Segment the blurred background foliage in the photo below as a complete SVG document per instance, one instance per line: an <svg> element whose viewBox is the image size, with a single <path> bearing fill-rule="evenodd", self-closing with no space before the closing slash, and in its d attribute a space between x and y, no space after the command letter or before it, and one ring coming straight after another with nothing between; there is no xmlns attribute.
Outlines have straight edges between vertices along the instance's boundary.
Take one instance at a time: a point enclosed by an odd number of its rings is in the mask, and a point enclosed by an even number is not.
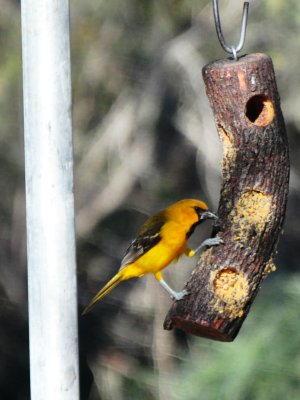
<svg viewBox="0 0 300 400"><path fill-rule="evenodd" d="M71 17L75 174L79 307L79 312L106 280L114 274L129 242L147 215L181 198L199 197L207 201L212 209L217 209L221 179L220 172L221 149L201 78L201 67L214 59L225 57L216 38L210 0L163 0L159 1L133 0L71 0ZM298 328L300 289L299 260L300 132L299 65L300 3L295 0L251 0L248 30L244 52L267 52L273 58L291 149L291 183L286 222L277 257L277 272L268 277L237 339L232 343L218 343L185 335L181 331L167 332L161 327L171 301L150 276L124 283L116 289L88 315L79 319L82 400L141 399L269 400L298 399L300 391L300 345ZM1 233L0 252L1 267L0 278L1 319L0 340L0 396L2 400L29 399L26 257L21 65L20 5L19 0L0 0L0 115ZM229 43L237 40L243 1L225 0L220 2L223 29ZM195 266L196 260L183 260L166 270L166 279L179 290ZM194 245L211 232L209 225L194 235Z"/></svg>

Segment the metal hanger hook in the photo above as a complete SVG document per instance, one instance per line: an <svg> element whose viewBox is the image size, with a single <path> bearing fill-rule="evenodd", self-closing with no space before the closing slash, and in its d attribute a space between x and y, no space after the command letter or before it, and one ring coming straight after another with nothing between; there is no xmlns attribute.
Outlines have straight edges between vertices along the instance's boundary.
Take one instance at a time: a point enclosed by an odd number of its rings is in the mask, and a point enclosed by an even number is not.
<svg viewBox="0 0 300 400"><path fill-rule="evenodd" d="M249 6L249 2L244 2L243 9L240 32L240 37L239 42L237 46L229 46L226 42L224 36L222 32L221 25L218 0L213 0L213 8L215 24L218 37L220 43L222 47L227 53L231 54L234 60L238 59L237 53L240 52L244 44L245 40L247 23Z"/></svg>

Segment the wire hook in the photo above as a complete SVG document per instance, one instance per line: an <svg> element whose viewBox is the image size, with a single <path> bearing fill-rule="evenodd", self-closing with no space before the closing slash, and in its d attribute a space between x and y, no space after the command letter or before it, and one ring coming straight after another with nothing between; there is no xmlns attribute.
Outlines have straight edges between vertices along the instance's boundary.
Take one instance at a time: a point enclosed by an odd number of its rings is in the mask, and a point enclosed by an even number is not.
<svg viewBox="0 0 300 400"><path fill-rule="evenodd" d="M213 0L213 8L215 24L218 38L223 50L232 55L233 59L237 61L238 59L237 53L241 51L245 41L247 22L248 16L249 2L244 2L243 9L240 32L240 37L239 42L237 46L227 46L224 36L222 32L221 25L218 0Z"/></svg>

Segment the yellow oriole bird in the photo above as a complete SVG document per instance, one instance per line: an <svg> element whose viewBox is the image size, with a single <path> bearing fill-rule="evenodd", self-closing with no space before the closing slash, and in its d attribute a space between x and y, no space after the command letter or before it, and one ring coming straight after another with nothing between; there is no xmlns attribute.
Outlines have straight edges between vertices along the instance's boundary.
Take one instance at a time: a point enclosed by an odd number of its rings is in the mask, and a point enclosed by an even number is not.
<svg viewBox="0 0 300 400"><path fill-rule="evenodd" d="M187 244L187 240L192 234L197 225L207 219L217 219L216 215L210 211L205 203L201 201L193 199L186 199L177 202L174 204L148 218L141 228L135 240L132 241L128 248L122 261L118 272L95 296L85 308L82 314L85 314L93 308L95 304L105 296L116 286L122 281L136 277L140 277L151 272L161 285L166 289L173 299L179 300L184 297L187 293L186 291L176 292L164 281L161 270L168 266L172 262L184 254L191 257L195 255L202 247L222 244L222 240L218 237L205 240L199 247L194 250L190 249Z"/></svg>

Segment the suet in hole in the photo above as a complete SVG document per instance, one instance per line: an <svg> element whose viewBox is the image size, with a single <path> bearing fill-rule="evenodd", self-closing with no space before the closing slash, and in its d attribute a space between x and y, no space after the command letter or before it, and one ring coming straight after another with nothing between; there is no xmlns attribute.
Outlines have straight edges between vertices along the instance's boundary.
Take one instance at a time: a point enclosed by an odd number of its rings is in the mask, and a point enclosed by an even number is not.
<svg viewBox="0 0 300 400"><path fill-rule="evenodd" d="M266 126L271 123L273 119L275 114L274 107L272 102L269 98L264 95L255 95L249 99L246 105L245 113L250 122L257 126Z"/></svg>
<svg viewBox="0 0 300 400"><path fill-rule="evenodd" d="M244 301L248 294L249 287L247 279L243 272L231 267L227 267L218 271L215 276L213 281L213 285L215 293L222 300L227 303L240 303Z"/></svg>

